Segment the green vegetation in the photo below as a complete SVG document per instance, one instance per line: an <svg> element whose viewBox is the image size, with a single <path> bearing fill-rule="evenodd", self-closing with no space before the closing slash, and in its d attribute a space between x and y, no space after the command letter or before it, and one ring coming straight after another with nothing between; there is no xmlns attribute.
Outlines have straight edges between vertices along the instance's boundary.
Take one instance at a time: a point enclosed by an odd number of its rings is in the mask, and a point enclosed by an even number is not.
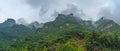
<svg viewBox="0 0 120 51"><path fill-rule="evenodd" d="M95 23L99 23L95 25L96 27L93 26L91 21L86 21L80 20L72 15L71 13L71 15L67 15L59 14L59 15L56 19L55 21L50 21L52 22L45 23L43 27L36 30L35 34L30 34L33 33L35 30L34 31L29 29L28 28L21 25L17 25L11 28L12 29L7 29L10 31L10 35L12 32L14 35L7 36L9 37L14 36L12 37L17 37L15 41L12 43L7 43L10 45L3 47L5 48L1 48L0 51L120 51L120 38L119 34L120 26L112 21L108 20L104 20L103 18L101 19L105 21L100 22L102 21L100 20L97 22ZM2 38L0 43L4 43L5 40L2 40ZM3 34L1 34L0 33L1 37L3 37ZM25 35L26 32L27 33L26 35L28 36L22 36ZM9 42L9 41L5 41L8 42ZM18 37L19 35L19 39ZM7 39L9 40L9 38ZM110 25L112 26L109 26ZM31 35L28 35L29 34Z"/></svg>
<svg viewBox="0 0 120 51"><path fill-rule="evenodd" d="M55 32L48 34L50 33L45 33L45 31L42 35L42 33L34 35L29 36L21 39L19 39L14 43L6 48L5 47L6 51L109 51L120 50L119 47L120 49L120 40L119 36L112 34L107 34L100 32L93 31L89 31L79 27L73 26L69 26L69 27L58 30L60 31Z"/></svg>

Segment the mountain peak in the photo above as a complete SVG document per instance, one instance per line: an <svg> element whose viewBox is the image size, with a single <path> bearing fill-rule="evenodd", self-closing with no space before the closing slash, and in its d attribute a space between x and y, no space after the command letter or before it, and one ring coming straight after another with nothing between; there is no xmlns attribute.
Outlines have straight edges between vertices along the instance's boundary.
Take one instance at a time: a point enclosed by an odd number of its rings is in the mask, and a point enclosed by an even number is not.
<svg viewBox="0 0 120 51"><path fill-rule="evenodd" d="M68 14L58 14L58 17L65 17L68 16L66 17L71 16L73 17L75 15L72 13Z"/></svg>
<svg viewBox="0 0 120 51"><path fill-rule="evenodd" d="M36 21L32 23L27 26L29 27L33 29L33 28L37 29L38 28L42 28L44 24L42 23L40 23Z"/></svg>
<svg viewBox="0 0 120 51"><path fill-rule="evenodd" d="M10 18L8 19L3 23L16 23L16 21L14 19Z"/></svg>
<svg viewBox="0 0 120 51"><path fill-rule="evenodd" d="M8 19L4 22L0 24L0 28L10 27L16 24L16 21L13 19L10 18Z"/></svg>
<svg viewBox="0 0 120 51"><path fill-rule="evenodd" d="M75 14L71 13L67 16L75 16L73 15Z"/></svg>
<svg viewBox="0 0 120 51"><path fill-rule="evenodd" d="M108 32L106 33L111 33L117 29L120 27L117 23L112 20L108 19L104 17L101 18L97 21L95 23L97 29L101 31ZM118 28L116 28L117 26Z"/></svg>

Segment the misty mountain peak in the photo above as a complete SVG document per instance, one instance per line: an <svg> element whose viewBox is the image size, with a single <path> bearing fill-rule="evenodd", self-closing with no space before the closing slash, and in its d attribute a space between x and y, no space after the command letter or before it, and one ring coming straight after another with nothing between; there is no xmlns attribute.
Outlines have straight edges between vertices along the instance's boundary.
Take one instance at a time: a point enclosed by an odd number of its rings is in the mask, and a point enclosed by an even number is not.
<svg viewBox="0 0 120 51"><path fill-rule="evenodd" d="M42 23L40 23L36 21L32 23L27 26L33 29L42 28L44 24Z"/></svg>
<svg viewBox="0 0 120 51"><path fill-rule="evenodd" d="M75 14L71 13L67 15L65 14L58 14L57 18L55 19L66 19L72 17L74 17L74 15Z"/></svg>
<svg viewBox="0 0 120 51"><path fill-rule="evenodd" d="M74 15L75 14L71 13L67 16L69 16L73 17Z"/></svg>
<svg viewBox="0 0 120 51"><path fill-rule="evenodd" d="M107 20L105 17L101 17L98 21L100 21Z"/></svg>
<svg viewBox="0 0 120 51"><path fill-rule="evenodd" d="M3 23L15 23L17 22L13 19L10 18L8 19Z"/></svg>
<svg viewBox="0 0 120 51"><path fill-rule="evenodd" d="M117 23L112 20L108 19L104 17L101 18L97 21L95 22L96 28L100 30L101 31L108 32L106 33L111 33L117 29L116 27L120 27Z"/></svg>
<svg viewBox="0 0 120 51"><path fill-rule="evenodd" d="M10 18L8 19L4 22L0 24L0 28L10 27L16 24L16 21L13 19Z"/></svg>
<svg viewBox="0 0 120 51"><path fill-rule="evenodd" d="M95 24L99 24L105 22L115 22L112 20L105 18L107 17L102 17L97 21L96 20Z"/></svg>
<svg viewBox="0 0 120 51"><path fill-rule="evenodd" d="M58 14L58 17L73 17L74 15L75 14L71 13L67 15L65 14Z"/></svg>

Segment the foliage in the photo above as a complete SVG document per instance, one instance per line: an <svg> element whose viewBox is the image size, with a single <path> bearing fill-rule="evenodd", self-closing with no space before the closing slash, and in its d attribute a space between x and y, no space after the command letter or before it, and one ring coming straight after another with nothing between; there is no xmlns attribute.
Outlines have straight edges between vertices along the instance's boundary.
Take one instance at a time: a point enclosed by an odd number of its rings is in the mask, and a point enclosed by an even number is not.
<svg viewBox="0 0 120 51"><path fill-rule="evenodd" d="M36 32L36 33L32 35L22 36L26 33L28 34L34 32L31 30L27 29L27 27L17 25L13 27L11 28L13 29L7 29L10 31L6 31L15 34L13 35L8 36L11 37L15 38L20 36L21 38L18 39L14 42L8 46L2 49L0 49L2 51L119 51L120 49L120 39L118 34L119 30L118 28L117 30L116 27L111 27L114 28L115 28L115 31L114 33L116 33L116 34L111 34L100 32L95 32L97 31L96 29L100 30L104 28L108 22L108 24L110 23L111 25L111 21L106 20L101 23L100 21L100 25L95 29L92 25L92 22L90 21L77 20L79 19L75 17L72 16L74 15L66 15L60 14L56 19L55 21L52 21L44 24L43 28L39 28ZM0 34L2 36L6 34L7 33L0 32L3 34ZM0 40L3 41L5 40ZM116 26L116 24L114 25ZM2 41L1 43L3 43ZM102 24L104 25L101 25ZM8 39L9 41L9 38Z"/></svg>

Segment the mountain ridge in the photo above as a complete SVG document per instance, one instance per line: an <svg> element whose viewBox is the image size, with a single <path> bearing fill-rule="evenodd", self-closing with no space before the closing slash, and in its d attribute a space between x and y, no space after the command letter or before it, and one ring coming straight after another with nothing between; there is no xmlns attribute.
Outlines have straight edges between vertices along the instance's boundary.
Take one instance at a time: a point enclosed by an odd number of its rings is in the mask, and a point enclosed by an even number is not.
<svg viewBox="0 0 120 51"><path fill-rule="evenodd" d="M58 14L58 15L54 21L49 22L45 23L43 27L44 29L49 28L47 29L52 28L50 29L54 28L58 28L57 29L61 28L65 26L73 25L76 26L80 26L90 30L93 30L105 32L110 34L114 32L118 32L117 31L120 30L120 25L115 22L114 21L103 17L99 19L99 20L94 22L90 20L85 21L87 20L83 20L79 18L74 16L74 14L70 13L72 14L66 15L62 14ZM116 27L117 27L117 28L116 29ZM119 30L117 30L117 29L118 29Z"/></svg>
<svg viewBox="0 0 120 51"><path fill-rule="evenodd" d="M9 51L112 51L110 50L114 51L118 51L120 47L120 41L119 36L117 36L114 32L114 31L119 32L120 28L119 30L119 25L114 22L114 21L107 19L102 18L96 22L94 24L97 24L97 26L95 27L92 21L87 21L80 19L80 20L71 14L69 15L59 14L57 18L56 19L56 20L49 22L45 23L43 27L38 29L34 35L28 36L21 39L19 39L12 44L6 48ZM117 26L117 28L113 28L115 27ZM107 31L105 30L108 29ZM110 30L110 35L109 33ZM114 29L111 29L112 28Z"/></svg>

